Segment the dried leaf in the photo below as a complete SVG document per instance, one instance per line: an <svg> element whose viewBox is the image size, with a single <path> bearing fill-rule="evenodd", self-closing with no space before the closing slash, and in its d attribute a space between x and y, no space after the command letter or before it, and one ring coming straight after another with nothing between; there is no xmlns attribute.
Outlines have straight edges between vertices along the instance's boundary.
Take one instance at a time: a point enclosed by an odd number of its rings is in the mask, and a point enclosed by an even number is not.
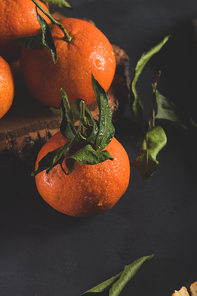
<svg viewBox="0 0 197 296"><path fill-rule="evenodd" d="M156 114L155 118L158 119L166 120L174 123L186 129L186 125L182 124L180 116L176 107L171 101L160 94L158 90L157 89L155 94L156 96L156 101L157 107Z"/></svg>
<svg viewBox="0 0 197 296"><path fill-rule="evenodd" d="M159 44L152 48L147 52L142 55L136 66L134 75L133 79L131 83L131 88L132 94L131 99L131 103L130 107L133 115L136 120L142 125L143 125L143 117L144 111L143 106L139 98L136 88L136 84L141 73L144 67L154 54L155 54L161 50L161 49L168 40L170 36L166 36Z"/></svg>
<svg viewBox="0 0 197 296"><path fill-rule="evenodd" d="M138 154L137 158L131 162L131 166L132 165L141 172L141 175L143 179L149 179L159 167L159 163L156 158L161 149L165 146L167 142L167 138L165 133L162 127L160 126L156 126L152 128L146 133L146 134L144 138Z"/></svg>

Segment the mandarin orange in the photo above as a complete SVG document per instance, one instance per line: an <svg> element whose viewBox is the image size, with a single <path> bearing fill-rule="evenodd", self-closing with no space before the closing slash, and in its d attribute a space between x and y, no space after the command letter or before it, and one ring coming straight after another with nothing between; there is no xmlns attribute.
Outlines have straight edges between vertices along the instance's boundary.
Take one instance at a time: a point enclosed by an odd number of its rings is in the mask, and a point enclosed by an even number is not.
<svg viewBox="0 0 197 296"><path fill-rule="evenodd" d="M9 62L16 61L20 57L21 46L16 44L12 44L11 41L16 38L37 34L40 30L40 26L38 22L37 17L35 5L31 0L0 0L0 28L1 26L0 35L0 55ZM39 4L47 11L49 11L48 5L43 2L38 0ZM38 9L39 14L46 19L47 22L50 23L50 20Z"/></svg>
<svg viewBox="0 0 197 296"><path fill-rule="evenodd" d="M10 108L12 104L14 96L14 80L12 71L8 63L0 56L0 119L5 115Z"/></svg>
<svg viewBox="0 0 197 296"><path fill-rule="evenodd" d="M125 192L128 186L130 177L130 165L128 156L125 150L118 140L113 137L112 140L105 149L108 150L113 158L113 160L107 160L101 163L92 165L82 164L77 162L74 171L67 175L64 173L59 164L53 167L47 174L45 170L37 174L35 177L36 184L38 191L44 200L52 207L58 211L71 216L78 217L84 217L96 215L104 212L112 208L122 196ZM61 132L57 132L41 149L37 156L37 160L35 166L35 170L38 166L38 162L49 152L65 144L68 140L62 136ZM81 144L77 143L71 149L66 158L75 153ZM65 163L63 161L63 167L66 171Z"/></svg>
<svg viewBox="0 0 197 296"><path fill-rule="evenodd" d="M91 71L95 78L107 92L111 84L115 73L116 64L115 57L112 46L107 38L98 28L86 21L74 18L64 18L59 21L64 27L68 33L73 38L70 42L65 40L65 36L61 29L56 24L52 29L52 35L55 43L57 54L57 63L54 65L50 51L45 47L29 50L23 47L21 54L21 68L24 80L28 88L35 98L44 104L58 109L61 101L60 88L64 89L68 96L70 105L76 99L80 98L85 100L87 105L96 100L92 87L91 78Z"/></svg>

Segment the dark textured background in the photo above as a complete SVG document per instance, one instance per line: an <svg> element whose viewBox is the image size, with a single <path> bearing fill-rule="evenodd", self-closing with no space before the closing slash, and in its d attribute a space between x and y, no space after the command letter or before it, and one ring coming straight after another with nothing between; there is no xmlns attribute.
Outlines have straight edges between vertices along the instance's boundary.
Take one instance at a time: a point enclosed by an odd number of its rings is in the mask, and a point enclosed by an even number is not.
<svg viewBox="0 0 197 296"><path fill-rule="evenodd" d="M123 270L124 266L145 255L155 254L154 258L147 262L143 266L122 292L122 296L157 296L171 296L174 290L184 285L188 288L192 282L197 281L197 218L196 151L197 145L192 136L166 123L164 127L168 138L167 146L159 153L160 168L149 181L143 181L137 170L131 167L131 180L128 190L118 203L109 211L101 215L89 218L72 218L57 212L44 202L37 192L33 179L30 175L31 169L24 164L16 174L11 174L9 183L0 185L0 296L76 296ZM144 1L112 0L69 0L74 10L61 9L65 15L75 17L84 17L92 19L100 30L107 36L110 42L119 46L130 56L130 76L132 77L135 66L142 53L158 43L167 35L171 34L171 38L162 50L147 64L137 85L138 92L145 108L145 121L149 114L149 99L151 83L159 69L162 73L158 86L160 92L175 103L183 117L184 123L188 124L190 115L197 121L196 110L197 110L196 57L195 39L192 22L197 16L197 0L148 0ZM122 120L116 126L116 136L126 149L131 160L136 157L142 138L142 132L127 109Z"/></svg>

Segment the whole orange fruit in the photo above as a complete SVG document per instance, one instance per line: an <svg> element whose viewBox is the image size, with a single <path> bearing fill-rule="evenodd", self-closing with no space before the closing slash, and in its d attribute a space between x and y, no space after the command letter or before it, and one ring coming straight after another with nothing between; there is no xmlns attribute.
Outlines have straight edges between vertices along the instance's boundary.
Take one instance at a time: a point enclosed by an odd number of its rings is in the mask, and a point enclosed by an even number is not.
<svg viewBox="0 0 197 296"><path fill-rule="evenodd" d="M61 29L56 25L52 28L52 32L57 52L57 64L53 63L50 51L45 47L29 50L23 47L21 54L21 68L25 83L32 94L42 103L55 108L59 108L61 100L60 88L64 89L68 96L68 99L70 104L76 99L80 98L85 100L87 105L96 100L91 81L91 71L95 78L107 92L112 82L115 72L116 64L115 57L112 46L107 38L98 28L86 21L74 18L64 18L59 21L64 27L68 33L73 39L69 42L65 41L65 37Z"/></svg>
<svg viewBox="0 0 197 296"><path fill-rule="evenodd" d="M58 211L71 216L80 217L93 216L104 212L112 208L125 192L128 186L130 177L130 165L128 155L123 147L115 137L105 149L109 151L114 160L107 160L101 163L90 165L82 164L77 162L74 171L67 175L64 173L59 164L54 167L47 173L43 171L37 174L35 177L36 184L38 191L44 200L51 206ZM49 152L65 144L67 141L60 132L57 132L41 149L37 157L35 168L38 168L38 162ZM72 155L78 147L79 143L78 142L67 156ZM65 163L63 161L63 167L66 171Z"/></svg>
<svg viewBox="0 0 197 296"><path fill-rule="evenodd" d="M0 118L2 118L7 112L11 106L13 101L14 95L14 80L13 76L12 71L8 63L0 56Z"/></svg>
<svg viewBox="0 0 197 296"><path fill-rule="evenodd" d="M0 29L1 27L0 34L0 55L9 62L16 61L20 57L21 46L10 43L13 39L36 34L40 31L40 26L38 22L36 13L35 4L30 0L0 0ZM48 12L48 5L39 0L38 3ZM45 18L48 23L50 22L48 18L46 18L42 12L38 8L38 13Z"/></svg>

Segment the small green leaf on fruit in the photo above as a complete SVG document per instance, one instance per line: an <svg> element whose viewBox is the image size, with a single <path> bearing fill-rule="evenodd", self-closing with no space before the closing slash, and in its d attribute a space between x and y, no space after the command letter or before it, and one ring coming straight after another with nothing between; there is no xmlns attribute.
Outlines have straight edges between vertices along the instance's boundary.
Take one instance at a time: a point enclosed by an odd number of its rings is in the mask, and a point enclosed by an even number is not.
<svg viewBox="0 0 197 296"><path fill-rule="evenodd" d="M79 150L73 155L70 157L72 158L79 162L79 163L92 165L106 161L108 159L113 160L113 158L110 153L106 150L101 151L97 151L94 149L93 149L92 145L88 144L85 147Z"/></svg>
<svg viewBox="0 0 197 296"><path fill-rule="evenodd" d="M29 36L25 37L17 38L13 40L12 39L12 43L15 43L19 45L23 46L28 49L33 49L40 48L44 46L42 40L42 34L36 34L38 35Z"/></svg>
<svg viewBox="0 0 197 296"><path fill-rule="evenodd" d="M160 126L155 126L148 131L145 136L136 159L131 162L132 167L133 166L140 171L141 175L143 179L148 180L154 173L159 167L159 163L156 158L161 149L165 146L167 142L167 138L165 133L162 127Z"/></svg>
<svg viewBox="0 0 197 296"><path fill-rule="evenodd" d="M37 12L37 19L40 25L42 33L42 41L43 45L47 47L50 51L52 56L53 62L56 63L57 61L57 57L56 48L54 42L54 40L52 36L51 30L49 26L43 17Z"/></svg>
<svg viewBox="0 0 197 296"><path fill-rule="evenodd" d="M74 170L76 162L78 162L82 164L86 164L91 165L97 164L105 161L109 159L109 160L113 160L113 159L111 155L107 150L101 151L97 151L93 149L92 145L88 144L86 146L79 150L73 155L67 158L66 161L66 165L68 169L67 175L69 174Z"/></svg>
<svg viewBox="0 0 197 296"><path fill-rule="evenodd" d="M71 110L73 118L73 119L81 121L82 131L82 136L85 137L88 142L94 144L96 135L97 135L98 131L98 127L96 122L92 116L91 112L89 110L86 105L85 101L80 99L76 99L71 105Z"/></svg>
<svg viewBox="0 0 197 296"><path fill-rule="evenodd" d="M111 141L114 135L115 131L115 129L112 123L112 111L109 105L109 104L106 92L94 77L92 74L92 84L93 88L96 98L99 110L99 128L95 145L96 145L96 149L103 150Z"/></svg>
<svg viewBox="0 0 197 296"><path fill-rule="evenodd" d="M42 171L52 167L56 162L58 159L63 153L63 147L60 147L50 152L41 159L36 170L30 174L33 176L35 176ZM68 147L68 144L67 145Z"/></svg>
<svg viewBox="0 0 197 296"><path fill-rule="evenodd" d="M73 120L73 118L71 109L66 92L61 88L60 91L62 99L60 104L61 116L61 120L60 129L61 133L66 139L71 140L72 140L76 133L76 129Z"/></svg>

